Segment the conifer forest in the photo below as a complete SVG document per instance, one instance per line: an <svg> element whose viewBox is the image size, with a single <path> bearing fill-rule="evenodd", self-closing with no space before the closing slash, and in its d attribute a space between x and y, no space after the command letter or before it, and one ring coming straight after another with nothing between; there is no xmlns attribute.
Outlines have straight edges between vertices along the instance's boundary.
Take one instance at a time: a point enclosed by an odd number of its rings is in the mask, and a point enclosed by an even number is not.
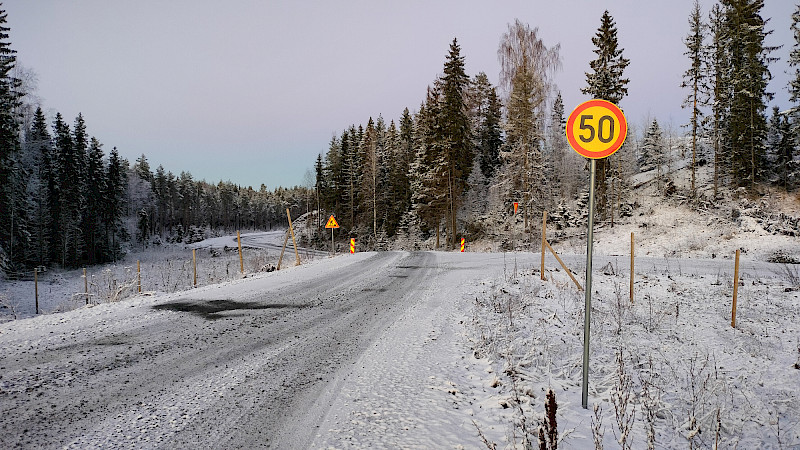
<svg viewBox="0 0 800 450"><path fill-rule="evenodd" d="M519 240L502 244L535 246L541 211L548 211L555 223L584 220L569 213L572 204L586 204L588 173L585 160L571 149L565 137L566 109L559 90L560 44L542 41L537 28L515 19L498 39L499 85L492 85L486 73L466 74L464 55L456 36L442 52L444 59L438 76L395 117L372 116L360 124L330 124L340 130L313 162L313 174L300 186L271 189L197 180L189 172L171 173L143 154L132 162L122 157L113 143L105 144L91 134L91 118L51 115L36 95L36 70L19 66L6 13L0 5L0 267L7 273L41 266L78 267L117 260L128 251L169 242L194 242L218 231L286 227L286 208L294 218L307 213L308 244L324 249L330 238L324 227L327 217L333 213L341 226L338 239L355 237L368 249L420 249L432 241L435 248L456 249L458 238L499 240L517 201L523 221ZM630 134L622 149L596 166L597 220L607 223L632 212L633 175L655 169L666 189L678 189L693 204L720 201L728 191L758 192L765 186L797 193L800 180L800 6L792 15L791 59L779 62L764 39L771 32L762 12L764 0L722 0L706 12L696 2L684 32L685 60L675 66L682 72L683 103L690 119L675 137L690 160L691 187L675 188L661 171L672 158L664 129L656 118ZM585 63L584 94L625 107L630 61L618 43L616 20L607 10L599 19L592 41L595 57ZM767 85L774 70L790 71L789 97L792 104L770 109ZM702 167L713 168L713 182L702 187L695 172Z"/></svg>

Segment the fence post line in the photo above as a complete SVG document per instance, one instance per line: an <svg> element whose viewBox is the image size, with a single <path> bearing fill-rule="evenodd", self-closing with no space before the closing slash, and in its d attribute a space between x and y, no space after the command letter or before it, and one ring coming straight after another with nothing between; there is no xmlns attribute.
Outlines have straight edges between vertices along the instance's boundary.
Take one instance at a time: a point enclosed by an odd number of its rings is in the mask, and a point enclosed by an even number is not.
<svg viewBox="0 0 800 450"><path fill-rule="evenodd" d="M141 261L137 260L137 279L138 289L138 293L141 293L141 279L140 262Z"/></svg>
<svg viewBox="0 0 800 450"><path fill-rule="evenodd" d="M39 306L38 285L38 268L34 268L35 289L35 303L36 315L40 314L39 313Z"/></svg>
<svg viewBox="0 0 800 450"><path fill-rule="evenodd" d="M540 276L542 281L546 280L544 267L545 261L546 236L546 227L547 211L543 211L542 227L541 252L541 261Z"/></svg>
<svg viewBox="0 0 800 450"><path fill-rule="evenodd" d="M238 248L240 263L240 271L243 275L244 273L243 262L242 249L240 233L241 232L237 230L237 234Z"/></svg>
<svg viewBox="0 0 800 450"><path fill-rule="evenodd" d="M733 290L732 314L731 323L731 327L735 328L736 321L737 299L739 280L739 264L740 250L738 249L736 250L735 261L734 283Z"/></svg>
<svg viewBox="0 0 800 450"><path fill-rule="evenodd" d="M631 303L634 303L634 232L631 232L630 263L630 299Z"/></svg>
<svg viewBox="0 0 800 450"><path fill-rule="evenodd" d="M193 286L196 287L197 285L197 274L196 253L196 249L193 249Z"/></svg>
<svg viewBox="0 0 800 450"><path fill-rule="evenodd" d="M86 268L83 268L83 274L85 289L86 303L88 306L89 302L88 284L88 280Z"/></svg>

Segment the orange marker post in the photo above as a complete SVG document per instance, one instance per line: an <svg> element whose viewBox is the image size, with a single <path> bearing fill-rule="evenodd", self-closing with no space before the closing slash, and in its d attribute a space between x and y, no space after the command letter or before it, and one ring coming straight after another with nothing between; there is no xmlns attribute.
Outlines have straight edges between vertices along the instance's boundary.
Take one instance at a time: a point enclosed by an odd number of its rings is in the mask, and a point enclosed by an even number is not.
<svg viewBox="0 0 800 450"><path fill-rule="evenodd" d="M460 252L464 252L465 250L465 238L463 238L462 237L461 242Z"/></svg>
<svg viewBox="0 0 800 450"><path fill-rule="evenodd" d="M350 240L350 253L353 254L355 253L355 240L356 239L352 238Z"/></svg>

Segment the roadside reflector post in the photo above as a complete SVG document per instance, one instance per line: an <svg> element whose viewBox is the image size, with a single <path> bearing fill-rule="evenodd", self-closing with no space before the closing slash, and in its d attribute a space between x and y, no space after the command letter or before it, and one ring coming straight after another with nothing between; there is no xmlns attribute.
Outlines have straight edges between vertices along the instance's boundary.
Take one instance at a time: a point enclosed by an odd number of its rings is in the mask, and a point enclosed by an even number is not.
<svg viewBox="0 0 800 450"><path fill-rule="evenodd" d="M635 233L631 232L631 236L630 267L630 299L631 303L634 303L634 234Z"/></svg>
<svg viewBox="0 0 800 450"><path fill-rule="evenodd" d="M196 253L196 249L193 249L193 286L196 287L197 285L197 272Z"/></svg>
<svg viewBox="0 0 800 450"><path fill-rule="evenodd" d="M355 253L355 240L356 239L352 238L350 240L350 253L353 254Z"/></svg>
<svg viewBox="0 0 800 450"><path fill-rule="evenodd" d="M137 261L137 277L138 293L141 293L142 289L141 282L141 280L140 261L138 259Z"/></svg>
<svg viewBox="0 0 800 450"><path fill-rule="evenodd" d="M34 269L35 289L35 303L36 315L40 314L39 313L38 282L38 267Z"/></svg>
<svg viewBox="0 0 800 450"><path fill-rule="evenodd" d="M735 256L735 266L734 277L733 294L732 311L731 325L734 329L736 325L737 296L738 292L739 278L739 264L740 250L737 248Z"/></svg>
<svg viewBox="0 0 800 450"><path fill-rule="evenodd" d="M240 231L237 230L237 234L238 248L240 263L240 271L243 275L244 274L243 261L242 249Z"/></svg>
<svg viewBox="0 0 800 450"><path fill-rule="evenodd" d="M464 252L465 250L465 238L461 238L461 241L460 252Z"/></svg>
<svg viewBox="0 0 800 450"><path fill-rule="evenodd" d="M541 259L540 276L542 281L546 280L544 267L545 261L546 234L546 227L547 211L544 211L543 214L542 224L541 253Z"/></svg>

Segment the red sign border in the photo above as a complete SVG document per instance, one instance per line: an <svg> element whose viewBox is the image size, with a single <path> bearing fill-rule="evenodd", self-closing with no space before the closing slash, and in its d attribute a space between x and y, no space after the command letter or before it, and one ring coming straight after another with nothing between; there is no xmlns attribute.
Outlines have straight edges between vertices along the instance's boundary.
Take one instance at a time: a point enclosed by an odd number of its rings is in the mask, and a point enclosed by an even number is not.
<svg viewBox="0 0 800 450"><path fill-rule="evenodd" d="M578 105L569 116L566 127L566 133L568 141L573 149L582 156L592 159L601 159L610 156L618 150L622 146L626 139L627 135L627 122L625 117L620 108L613 103L606 100L596 99L592 99ZM585 149L579 145L572 131L574 127L575 122L582 112L589 108L595 106L599 106L610 110L615 116L619 124L621 124L619 137L608 149L601 152L592 152Z"/></svg>

